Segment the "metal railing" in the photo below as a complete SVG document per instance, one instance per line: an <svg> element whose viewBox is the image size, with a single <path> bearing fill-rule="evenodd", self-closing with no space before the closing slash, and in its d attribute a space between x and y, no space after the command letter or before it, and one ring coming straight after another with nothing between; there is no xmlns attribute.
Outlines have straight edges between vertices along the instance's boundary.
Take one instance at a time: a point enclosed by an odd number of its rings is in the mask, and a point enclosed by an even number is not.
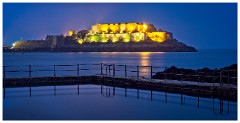
<svg viewBox="0 0 240 123"><path fill-rule="evenodd" d="M153 79L154 74L158 73L158 72L162 71L163 77L164 75L163 79L167 79L172 80L170 79L177 78L180 82L187 80L187 78L197 78L199 81L196 82L200 83L198 82L205 82L200 80L205 77L207 83L213 83L214 85L214 80L219 79L219 83L221 87L224 83L229 85L230 84L237 84L237 75L235 76L231 76L230 72L235 72L236 74L236 70L216 70L220 72L212 75L204 75L200 73L192 74L189 75L182 72L177 72L171 73L163 72L164 70L168 68L169 67L163 66L135 66L120 64L105 63L101 63L99 64L75 64L41 65L34 65L12 66L3 66L3 78L21 78L26 77L30 78L35 77L49 77L54 76L52 77L69 76L73 76L96 75L101 75L115 77L129 77L142 78Z"/></svg>
<svg viewBox="0 0 240 123"><path fill-rule="evenodd" d="M91 71L92 75L104 75L111 76L115 77L117 72L125 77L127 77L130 75L132 75L138 78L144 76L140 76L141 73L149 74L151 79L153 75L153 74L157 72L158 71L154 72L153 69L154 68L165 68L163 67L143 66L134 66L126 65L114 64L103 63L99 64L80 64L68 65L64 64L60 65L32 65L12 66L3 66L3 78L7 78L24 77L30 77L28 78L34 77L38 77L38 75L33 76L33 73L45 72L49 72L48 73L44 75L49 76L64 76L60 74L57 73L59 72L63 72L67 73L71 72L71 74L68 76L80 76L80 71ZM141 71L140 67L141 68L150 69L149 73L148 71ZM10 74L12 73L16 74L17 73L21 73L20 75L13 77L15 76ZM135 75L129 73L136 73ZM100 73L98 72L99 70L100 67ZM119 73L119 72L123 72L124 73ZM72 73L74 72L76 72L77 73Z"/></svg>

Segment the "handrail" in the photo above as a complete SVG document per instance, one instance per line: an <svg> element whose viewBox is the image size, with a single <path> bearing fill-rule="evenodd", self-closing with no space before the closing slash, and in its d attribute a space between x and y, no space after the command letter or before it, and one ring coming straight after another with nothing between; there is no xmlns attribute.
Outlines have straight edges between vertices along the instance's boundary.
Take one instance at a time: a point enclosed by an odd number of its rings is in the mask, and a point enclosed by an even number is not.
<svg viewBox="0 0 240 123"><path fill-rule="evenodd" d="M231 70L219 69L214 69L215 73L216 74L210 75L204 75L204 73L186 74L182 73L182 71L168 73L170 72L163 72L165 70L161 68L169 69L168 68L170 67L162 66L153 66L145 65L147 66L141 65L136 66L120 64L107 63L103 63L97 64L99 63L85 64L81 63L79 64L65 64L43 65L26 65L18 66L14 65L12 66L8 65L4 65L3 68L3 78L9 78L13 77L8 75L10 74L17 73L21 74L19 76L23 73L28 73L28 77L32 77L35 72L44 74L48 74L50 76L61 76L63 75L59 73L61 72L67 72L72 75L70 76L77 75L77 76L81 75L80 70L83 74L90 73L88 74L99 75L116 76L123 75L126 77L131 76L135 76L138 78L145 75L150 76L151 80L153 78L153 74L159 74L165 76L165 79L169 78L169 76L175 76L180 80L188 80L184 78L186 78L197 77L199 81L204 78L209 79L219 79L219 80L222 86L223 83L231 83L237 79L237 76L233 76L228 73L232 72L236 72L236 70L230 69ZM162 70L162 73L159 73L160 68ZM226 80L227 78L227 82L222 82ZM96 71L100 71L100 74L97 72ZM84 71L89 71L87 72L84 73ZM18 69L13 69L13 68L17 68ZM23 75L26 76L25 74ZM236 83L238 82L233 82Z"/></svg>

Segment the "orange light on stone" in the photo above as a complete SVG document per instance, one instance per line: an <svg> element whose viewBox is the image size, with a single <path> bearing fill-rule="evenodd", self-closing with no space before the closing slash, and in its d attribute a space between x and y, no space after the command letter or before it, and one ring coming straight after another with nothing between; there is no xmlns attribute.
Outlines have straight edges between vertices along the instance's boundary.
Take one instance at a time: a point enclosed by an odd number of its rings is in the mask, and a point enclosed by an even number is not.
<svg viewBox="0 0 240 123"><path fill-rule="evenodd" d="M152 32L150 33L151 32L147 33L147 37L154 41L160 42L164 42L165 41L167 37L166 36L166 32Z"/></svg>
<svg viewBox="0 0 240 123"><path fill-rule="evenodd" d="M84 43L83 42L83 39L79 39L76 41L80 44Z"/></svg>
<svg viewBox="0 0 240 123"><path fill-rule="evenodd" d="M120 24L120 33L124 33L126 30L126 24Z"/></svg>
<svg viewBox="0 0 240 123"><path fill-rule="evenodd" d="M102 24L100 25L102 33L110 33L108 31L109 27L108 24Z"/></svg>
<svg viewBox="0 0 240 123"><path fill-rule="evenodd" d="M117 24L110 24L109 29L110 27L111 32L114 33L119 32L119 25Z"/></svg>
<svg viewBox="0 0 240 123"><path fill-rule="evenodd" d="M148 27L145 23L143 26L143 32L147 32L145 31L149 28Z"/></svg>
<svg viewBox="0 0 240 123"><path fill-rule="evenodd" d="M69 36L72 36L74 32L73 31L69 31Z"/></svg>
<svg viewBox="0 0 240 123"><path fill-rule="evenodd" d="M135 29L136 31L137 24L135 23L127 23L127 32L130 33L134 31Z"/></svg>
<svg viewBox="0 0 240 123"><path fill-rule="evenodd" d="M88 34L90 37L88 38L91 43L92 41L99 42L115 42L119 41L128 42L132 41L137 42L143 41L147 39L147 38L153 41L158 42L163 42L168 39L172 36L167 34L169 33L162 31L157 31L154 25L146 23L113 23L105 24L107 23L103 24L97 24L93 25L91 30L90 30ZM75 35L74 31L73 33L72 32L73 36Z"/></svg>

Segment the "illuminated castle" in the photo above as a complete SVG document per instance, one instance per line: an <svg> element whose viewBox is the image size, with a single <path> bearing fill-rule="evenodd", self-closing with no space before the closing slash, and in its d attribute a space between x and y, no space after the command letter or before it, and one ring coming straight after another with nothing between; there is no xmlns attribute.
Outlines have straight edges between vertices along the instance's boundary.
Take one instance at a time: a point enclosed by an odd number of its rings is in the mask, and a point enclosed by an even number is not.
<svg viewBox="0 0 240 123"><path fill-rule="evenodd" d="M194 47L188 46L185 44L173 38L172 33L156 29L153 24L141 23L110 23L108 24L98 24L92 25L91 29L87 30L73 31L69 31L69 35L47 35L45 40L21 40L13 43L11 49L14 51L59 51L92 52L184 52L193 52L198 51Z"/></svg>
<svg viewBox="0 0 240 123"><path fill-rule="evenodd" d="M120 41L124 42L128 42L132 41L134 42L138 42L146 40L149 40L157 42L163 42L168 39L172 39L172 33L164 31L157 31L157 29L152 24L140 23L112 23L108 24L96 24L92 26L91 30L88 30L88 33L85 35L80 37L85 37L83 38L79 38L78 34L83 32L79 31L80 32L74 31L69 31L69 36L74 37L76 38L81 45L84 42L120 42Z"/></svg>

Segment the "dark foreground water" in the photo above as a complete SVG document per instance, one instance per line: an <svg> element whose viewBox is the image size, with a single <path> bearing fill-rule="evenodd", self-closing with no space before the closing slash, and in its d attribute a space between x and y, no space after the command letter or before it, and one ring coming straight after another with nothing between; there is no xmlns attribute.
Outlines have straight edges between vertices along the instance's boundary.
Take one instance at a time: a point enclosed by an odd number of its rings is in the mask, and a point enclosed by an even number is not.
<svg viewBox="0 0 240 123"><path fill-rule="evenodd" d="M215 99L194 97L178 94L173 94L162 92L157 92L153 91L151 97L151 91L131 89L116 88L105 86L96 85L79 85L79 92L76 84L72 86L42 87L32 87L31 98L30 95L29 88L23 88L7 89L7 94L5 99L3 99L3 119L6 120L75 120L230 120L237 120L237 102L222 101Z"/></svg>
<svg viewBox="0 0 240 123"><path fill-rule="evenodd" d="M100 86L92 85L81 85L78 95L77 86L68 86L56 87L54 92L54 87L32 87L32 96L29 98L29 88L23 88L7 89L7 93L6 97L3 101L3 118L5 119L58 119L56 120L65 119L71 120L78 119L86 119L91 120L98 119L114 119L139 120L143 119L176 120L189 120L194 119L209 120L211 119L218 120L226 119L237 120L237 102L221 101L217 99L192 97L179 94L168 94L164 92L153 92L151 101L151 92L140 90L138 99L137 94L137 90L136 90L116 88L115 95L112 94L113 89L109 87L101 92ZM110 53L3 53L3 64L6 65L6 77L29 77L29 65L32 65L31 72L32 70L31 76L53 76L53 65L74 65L72 66L56 66L56 75L77 75L76 66L78 64L91 64L110 63L127 65L128 73L127 71L128 76L136 76L136 72L130 72L136 70L136 66L156 66L160 68L152 70L155 72L162 70L173 65L179 67L196 69L205 67L214 68L220 68L237 63L237 50L200 50L200 52L166 53L151 53L147 52L133 53L118 53L114 52ZM90 70L80 70L80 75L94 75L100 73L100 65L85 65L79 67L83 69L92 69ZM140 76L150 77L150 69L140 67ZM117 71L116 76L121 76L125 73L122 71ZM124 70L121 66L117 70Z"/></svg>

